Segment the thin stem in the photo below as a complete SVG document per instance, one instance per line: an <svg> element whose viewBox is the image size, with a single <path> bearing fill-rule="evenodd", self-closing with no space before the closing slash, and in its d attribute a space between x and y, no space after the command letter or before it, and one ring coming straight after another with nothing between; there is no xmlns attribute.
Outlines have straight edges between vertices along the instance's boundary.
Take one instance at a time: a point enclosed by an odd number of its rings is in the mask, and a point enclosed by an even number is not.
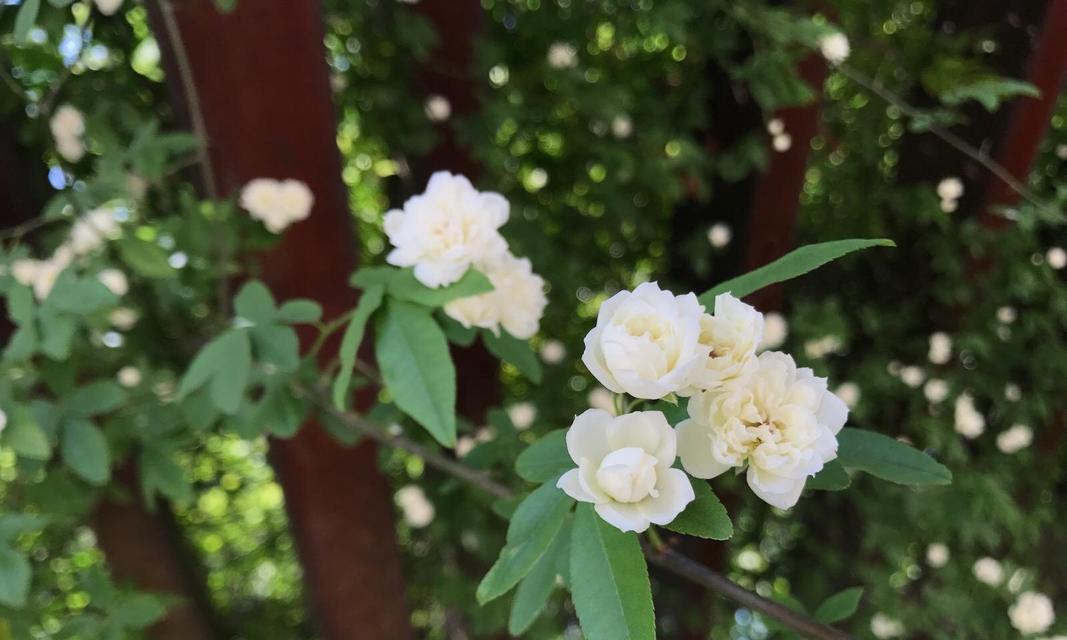
<svg viewBox="0 0 1067 640"><path fill-rule="evenodd" d="M308 357L312 358L316 357L331 335L341 328L344 327L355 313L355 307L347 312L339 316L328 322L318 324L319 334L308 352Z"/></svg>

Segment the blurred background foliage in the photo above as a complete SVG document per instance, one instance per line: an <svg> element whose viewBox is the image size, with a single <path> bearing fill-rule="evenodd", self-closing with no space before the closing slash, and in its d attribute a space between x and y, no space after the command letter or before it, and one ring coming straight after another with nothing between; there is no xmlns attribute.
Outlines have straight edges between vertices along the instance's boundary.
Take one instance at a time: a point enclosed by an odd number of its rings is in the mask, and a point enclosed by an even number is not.
<svg viewBox="0 0 1067 640"><path fill-rule="evenodd" d="M583 337L603 298L651 278L683 291L700 289L742 271L756 230L748 225L755 190L777 188L760 176L793 143L810 145L795 228L797 243L852 237L890 237L899 247L849 259L787 286L779 310L788 320L785 349L848 391L856 424L908 439L954 469L952 486L921 491L857 481L844 493L814 492L789 513L775 511L725 480L716 483L738 531L729 545L696 545L688 551L764 595L804 608L849 585L866 588L859 615L848 623L857 637L1016 638L1006 611L1020 591L1037 590L1067 604L1064 505L1067 287L1054 248L1067 243L1059 213L1067 202L1067 102L1061 102L1027 185L1039 201L996 212L984 210L988 173L929 133L931 125L949 127L985 150L1003 129L1040 26L1038 5L986 12L949 0L805 3L711 0L485 0L471 68L446 68L432 52L451 35L437 32L415 4L390 0L324 0L325 50L339 113L338 136L358 241L367 263L384 260L383 213L422 187L419 176L433 150L451 138L477 168L476 185L503 193L513 205L507 236L552 286L538 346L546 365L543 384L533 385L505 366L499 410L468 424L459 450L467 462L505 475L520 448L600 399L580 360ZM202 431L175 426L166 399L184 365L181 340L220 319L205 303L222 276L205 235L255 232L232 222L230 211L197 201L182 174L190 147L156 132L174 130L157 44L144 6L129 1L115 16L103 17L82 0L44 11L24 43L13 38L14 2L0 8L1 125L18 154L23 202L45 202L65 186L95 202L122 196L143 240L181 249L179 281L139 279L129 306L151 314L126 333L92 326L77 366L104 374L135 360L146 379L127 401L151 406L108 433L116 450L150 442L166 456L155 492L204 573L205 592L235 639L315 638L279 487L273 476L264 439L228 426ZM9 541L33 560L33 585L27 607L0 606L0 638L137 637L167 603L112 583L85 513L101 493L68 473L44 473L14 453L9 434L0 444L0 494L6 511L40 511L56 521L42 533L16 534ZM413 626L426 638L495 638L505 633L507 602L476 607L473 590L501 544L505 524L485 498L424 468L420 459L383 449L380 462L397 490L397 533L405 559ZM759 616L654 575L661 637L787 638ZM78 105L89 117L90 157L72 170L56 159L41 106ZM848 63L810 87L796 69L836 27L850 37ZM573 612L558 594L527 637L578 637ZM819 129L809 141L783 140L778 109L816 105ZM462 109L423 88L430 73L457 78L477 99L477 109ZM971 440L954 430L956 400L966 392L984 417L985 433ZM908 117L856 81L854 72L919 106L921 118ZM1034 444L1010 454L996 438L1015 424L1031 428ZM996 559L1005 574L996 586L979 581L973 566L985 557ZM6 362L3 397L37 375ZM964 190L952 208L942 204L937 185L947 178L959 178ZM941 332L951 339L951 357L930 362L931 335ZM128 193L130 170L149 181L147 196ZM37 249L57 244L47 231L32 237ZM139 137L152 141L151 150L132 154ZM1051 632L1067 633L1067 609ZM48 208L69 217L69 204L52 202ZM5 264L26 247L5 246Z"/></svg>

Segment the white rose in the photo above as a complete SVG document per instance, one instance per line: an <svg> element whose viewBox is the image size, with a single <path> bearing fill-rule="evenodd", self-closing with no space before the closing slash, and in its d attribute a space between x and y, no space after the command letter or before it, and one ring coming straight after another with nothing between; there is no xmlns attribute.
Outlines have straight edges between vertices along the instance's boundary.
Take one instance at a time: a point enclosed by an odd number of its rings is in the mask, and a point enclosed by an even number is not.
<svg viewBox="0 0 1067 640"><path fill-rule="evenodd" d="M665 525L674 520L695 497L693 487L683 471L671 468L677 452L676 435L663 414L657 411L636 412L617 417L597 409L590 409L575 418L566 435L568 452L578 468L566 472L556 484L573 499L594 504L596 513L607 522L623 531L643 532L652 524Z"/></svg>
<svg viewBox="0 0 1067 640"><path fill-rule="evenodd" d="M949 391L948 385L944 380L938 379L931 379L926 382L923 388L924 395L928 401L934 404L938 404L947 398Z"/></svg>
<svg viewBox="0 0 1067 640"><path fill-rule="evenodd" d="M973 397L967 393L963 393L956 400L954 410L954 427L956 432L969 439L975 439L985 431L985 418L975 407Z"/></svg>
<svg viewBox="0 0 1067 640"><path fill-rule="evenodd" d="M74 222L71 228L68 242L56 251L69 251L75 256L85 255L99 248L106 240L114 238L119 234L120 224L113 210L108 208L99 208L90 211Z"/></svg>
<svg viewBox="0 0 1067 640"><path fill-rule="evenodd" d="M917 388L922 385L926 378L925 372L917 366L910 365L903 367L900 371L900 379L908 386L912 388Z"/></svg>
<svg viewBox="0 0 1067 640"><path fill-rule="evenodd" d="M97 7L102 14L108 16L112 15L117 12L125 0L94 0Z"/></svg>
<svg viewBox="0 0 1067 640"><path fill-rule="evenodd" d="M832 64L839 64L845 61L850 54L850 44L846 36L838 31L821 38L819 42L821 52L824 58Z"/></svg>
<svg viewBox="0 0 1067 640"><path fill-rule="evenodd" d="M926 559L928 564L934 568L940 568L945 566L948 562L950 558L950 553L948 547L942 543L934 543L929 545L926 551Z"/></svg>
<svg viewBox="0 0 1067 640"><path fill-rule="evenodd" d="M493 291L451 301L444 306L445 313L466 327L477 327L489 329L498 336L500 326L515 338L526 339L536 335L547 300L544 291L544 280L533 272L530 261L525 258L517 258L506 252L494 260L477 266L488 278L493 286Z"/></svg>
<svg viewBox="0 0 1067 640"><path fill-rule="evenodd" d="M517 430L525 430L532 426L537 414L536 408L529 402L520 402L509 407L507 411L509 418Z"/></svg>
<svg viewBox="0 0 1067 640"><path fill-rule="evenodd" d="M597 386L587 394L587 402L590 407L604 411L609 413L615 416L616 411L615 404L615 395L611 392L603 387Z"/></svg>
<svg viewBox="0 0 1067 640"><path fill-rule="evenodd" d="M931 363L940 365L945 364L952 358L952 341L950 336L943 332L936 332L929 337L929 341L928 358Z"/></svg>
<svg viewBox="0 0 1067 640"><path fill-rule="evenodd" d="M577 64L577 51L573 45L563 42L555 42L549 48L547 55L547 59L550 66L554 68L574 68Z"/></svg>
<svg viewBox="0 0 1067 640"><path fill-rule="evenodd" d="M688 389L682 391L682 395L691 395L699 391L715 389L730 381L750 373L756 368L756 349L762 339L763 327L763 315L754 308L728 293L716 296L714 314L701 314L698 342L709 350L710 354L693 372Z"/></svg>
<svg viewBox="0 0 1067 640"><path fill-rule="evenodd" d="M6 427L8 420L6 412L0 409L0 433L2 433Z"/></svg>
<svg viewBox="0 0 1067 640"><path fill-rule="evenodd" d="M936 188L937 194L942 201L954 201L960 199L964 192L964 186L962 182L959 178L953 176L942 179L938 184Z"/></svg>
<svg viewBox="0 0 1067 640"><path fill-rule="evenodd" d="M727 384L722 390L701 393L691 398L688 405L689 418L677 426L682 465L688 473L699 478L713 478L732 468L748 467L747 482L756 495L773 506L786 509L795 505L809 477L817 473L837 455L837 434L846 422L849 410L843 401L827 389L827 379L815 377L809 368L797 368L791 356L778 352L769 352L759 355L757 368L750 376Z"/></svg>
<svg viewBox="0 0 1067 640"><path fill-rule="evenodd" d="M875 637L883 640L903 635L904 631L903 625L899 621L889 617L881 613L876 613L871 620L871 630Z"/></svg>
<svg viewBox="0 0 1067 640"><path fill-rule="evenodd" d="M999 434L996 439L996 445L1001 452L1007 454L1013 454L1030 446L1033 439L1033 433L1028 425L1018 424Z"/></svg>
<svg viewBox="0 0 1067 640"><path fill-rule="evenodd" d="M653 282L640 285L633 291L621 291L603 303L599 310L596 327L586 335L582 361L603 386L616 393L627 393L637 398L656 399L687 389L691 377L708 359L710 347L700 342L703 308L693 293L676 297Z"/></svg>
<svg viewBox="0 0 1067 640"><path fill-rule="evenodd" d="M784 343L788 335L788 324L784 316L776 312L771 312L764 315L763 339L759 347L759 351L772 350L778 348Z"/></svg>
<svg viewBox="0 0 1067 640"><path fill-rule="evenodd" d="M60 274L68 264L62 260L52 260L20 259L12 264L11 273L12 277L21 284L31 287L36 298L41 301L47 298Z"/></svg>
<svg viewBox="0 0 1067 640"><path fill-rule="evenodd" d="M861 395L861 389L856 383L850 382L844 382L833 391L846 405L850 409L855 407L859 402Z"/></svg>
<svg viewBox="0 0 1067 640"><path fill-rule="evenodd" d="M112 268L103 270L97 275L97 279L108 288L111 292L117 296L122 296L126 294L129 288L128 281L124 273L117 269Z"/></svg>
<svg viewBox="0 0 1067 640"><path fill-rule="evenodd" d="M142 375L139 369L133 366L123 366L118 372L116 377L119 383L124 387L131 388L138 386L142 380Z"/></svg>
<svg viewBox="0 0 1067 640"><path fill-rule="evenodd" d="M1067 266L1067 252L1061 247L1051 247L1046 254L1046 260L1048 264L1052 269L1059 270Z"/></svg>
<svg viewBox="0 0 1067 640"><path fill-rule="evenodd" d="M732 238L732 231L729 225L720 222L713 225L709 229L707 236L709 244L714 248L719 249L725 248L730 242Z"/></svg>
<svg viewBox="0 0 1067 640"><path fill-rule="evenodd" d="M424 110L429 120L433 122L442 122L448 120L452 112L451 103L446 97L436 94L429 97L424 106Z"/></svg>
<svg viewBox="0 0 1067 640"><path fill-rule="evenodd" d="M86 150L83 139L86 130L84 117L79 110L70 105L63 105L56 109L49 123L50 130L56 143L57 152L65 159L71 162L77 162L83 157Z"/></svg>
<svg viewBox="0 0 1067 640"><path fill-rule="evenodd" d="M1017 318L1017 313L1015 308L1011 306L1003 306L997 309L997 317L998 321L1004 324L1012 324Z"/></svg>
<svg viewBox="0 0 1067 640"><path fill-rule="evenodd" d="M1038 592L1028 591L1019 595L1016 601L1009 609L1009 616L1013 627L1023 634L1033 634L1045 632L1055 620L1055 615L1052 603L1048 596Z"/></svg>
<svg viewBox="0 0 1067 640"><path fill-rule="evenodd" d="M611 125L612 134L616 137L622 139L627 138L633 133L633 123L631 118L626 115L618 115L613 118Z"/></svg>
<svg viewBox="0 0 1067 640"><path fill-rule="evenodd" d="M133 327L139 319L136 311L132 309L124 307L113 309L109 316L109 322L116 328L123 331L127 331Z"/></svg>
<svg viewBox="0 0 1067 640"><path fill-rule="evenodd" d="M394 249L387 256L388 263L402 267L414 266L414 276L425 286L436 288L456 282L473 264L485 264L493 261L506 252L507 244L497 229L508 220L509 204L499 193L477 191L465 177L439 171L431 177L425 192L408 199L401 210L391 210L385 214L384 229Z"/></svg>
<svg viewBox="0 0 1067 640"><path fill-rule="evenodd" d="M433 504L429 501L421 487L414 485L408 485L398 490L395 495L395 501L400 508L407 524L413 528L422 528L430 524L435 516L435 509Z"/></svg>
<svg viewBox="0 0 1067 640"><path fill-rule="evenodd" d="M561 363L566 356L567 352L565 345L560 340L546 340L538 352L542 360L547 364L553 365Z"/></svg>
<svg viewBox="0 0 1067 640"><path fill-rule="evenodd" d="M973 573L978 580L990 586L998 586L1004 581L1004 571L1000 562L990 557L982 557L973 564Z"/></svg>
<svg viewBox="0 0 1067 640"><path fill-rule="evenodd" d="M87 150L85 144L81 138L55 138L55 145L57 153L65 160L69 162L78 162L83 158Z"/></svg>
<svg viewBox="0 0 1067 640"><path fill-rule="evenodd" d="M772 138L772 146L775 151L783 153L789 150L792 145L792 140L791 135L787 133L782 133L784 134L777 135Z"/></svg>
<svg viewBox="0 0 1067 640"><path fill-rule="evenodd" d="M314 203L314 195L304 182L290 179L278 180L267 178L257 178L248 182L241 191L240 200L241 207L247 210L252 217L261 221L271 233L280 233L291 224L307 218Z"/></svg>

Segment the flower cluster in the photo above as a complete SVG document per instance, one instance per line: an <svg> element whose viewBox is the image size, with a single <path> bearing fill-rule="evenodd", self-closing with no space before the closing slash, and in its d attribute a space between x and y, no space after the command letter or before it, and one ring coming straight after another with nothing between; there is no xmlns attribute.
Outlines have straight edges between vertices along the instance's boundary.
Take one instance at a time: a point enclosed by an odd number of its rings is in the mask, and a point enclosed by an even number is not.
<svg viewBox="0 0 1067 640"><path fill-rule="evenodd" d="M415 278L427 287L436 288L456 283L471 267L487 275L494 291L451 301L443 308L446 314L466 327L484 328L498 335L501 327L516 338L526 339L536 335L546 302L543 279L535 273L529 260L512 255L499 229L509 218L509 203L498 193L477 191L466 177L440 171L431 177L425 192L407 200L402 209L386 212L383 227L394 249L387 256L388 263L402 267L412 267Z"/></svg>
<svg viewBox="0 0 1067 640"><path fill-rule="evenodd" d="M305 183L293 179L281 180L258 178L250 181L243 187L240 197L240 205L249 212L252 217L262 221L270 232L277 234L293 223L307 218L314 203L314 195Z"/></svg>
<svg viewBox="0 0 1067 640"><path fill-rule="evenodd" d="M78 162L85 155L86 147L83 139L86 128L83 114L77 109L69 105L63 105L56 109L49 123L50 130L54 139L57 153L64 159L70 162Z"/></svg>
<svg viewBox="0 0 1067 640"><path fill-rule="evenodd" d="M19 283L31 287L39 301L47 298L60 274L77 259L95 251L107 240L115 238L120 233L120 224L111 208L100 208L90 211L75 221L71 227L68 239L55 249L51 257L45 260L26 258L16 260L11 266L11 276ZM124 295L129 287L126 278L122 272L115 269L107 269L98 275L100 281L117 295Z"/></svg>
<svg viewBox="0 0 1067 640"><path fill-rule="evenodd" d="M558 485L575 499L594 503L602 518L623 530L643 531L650 523L663 524L679 514L694 497L690 485L680 488L679 477L669 472L678 451L683 469L695 478L710 479L730 469L747 471L747 483L760 498L779 509L795 506L808 478L837 456L837 434L847 420L848 408L811 369L797 367L791 355L770 351L759 353L764 327L763 314L728 293L716 297L713 312L708 314L693 293L677 296L650 282L629 291L622 291L601 304L595 328L586 335L583 362L606 389L645 401L688 395L688 418L671 430L662 413L645 411L612 418L606 411L591 410L577 417L568 434L568 451L578 467L561 478Z"/></svg>

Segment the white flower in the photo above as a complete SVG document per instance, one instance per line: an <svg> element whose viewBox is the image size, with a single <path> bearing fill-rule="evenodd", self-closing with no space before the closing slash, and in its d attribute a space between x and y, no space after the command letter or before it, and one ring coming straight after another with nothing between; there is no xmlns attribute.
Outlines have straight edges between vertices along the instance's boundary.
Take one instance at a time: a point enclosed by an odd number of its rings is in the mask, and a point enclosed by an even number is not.
<svg viewBox="0 0 1067 640"><path fill-rule="evenodd" d="M509 418L517 430L523 431L529 428L533 423L536 417L537 411L533 404L529 402L521 402L510 406L507 411Z"/></svg>
<svg viewBox="0 0 1067 640"><path fill-rule="evenodd" d="M684 472L670 467L675 461L677 448L676 435L663 414L657 411L636 412L617 417L597 409L590 409L575 418L566 435L568 453L578 467L566 472L556 484L573 499L594 504L596 513L607 522L623 531L644 532L650 524L665 525L674 520L695 497L693 488Z"/></svg>
<svg viewBox="0 0 1067 640"><path fill-rule="evenodd" d="M783 133L772 138L772 146L775 151L783 153L789 150L792 145L792 139L790 134L786 133Z"/></svg>
<svg viewBox="0 0 1067 640"><path fill-rule="evenodd" d="M754 308L728 293L716 296L714 314L701 314L699 344L708 349L709 354L691 375L689 387L680 391L681 395L690 395L702 390L716 389L729 381L750 373L756 369L756 349L762 338L763 326L763 315Z"/></svg>
<svg viewBox="0 0 1067 640"><path fill-rule="evenodd" d="M821 53L828 62L835 65L844 62L850 54L850 44L847 38L843 33L837 32L822 37L819 42Z"/></svg>
<svg viewBox="0 0 1067 640"><path fill-rule="evenodd" d="M944 380L932 378L926 382L923 388L924 394L927 400L933 404L937 404L943 401L947 398L949 391L948 385Z"/></svg>
<svg viewBox="0 0 1067 640"><path fill-rule="evenodd" d="M135 325L139 318L138 313L133 309L125 307L120 307L113 310L109 316L109 321L111 325L120 330L127 331Z"/></svg>
<svg viewBox="0 0 1067 640"><path fill-rule="evenodd" d="M1005 386L1004 395L1007 400L1014 402L1020 401L1022 393L1020 388L1017 384L1009 383Z"/></svg>
<svg viewBox="0 0 1067 640"><path fill-rule="evenodd" d="M56 143L57 152L66 160L72 162L77 162L83 157L86 149L83 139L85 132L85 122L84 117L80 111L69 105L63 105L56 109L49 123L50 130Z"/></svg>
<svg viewBox="0 0 1067 640"><path fill-rule="evenodd" d="M270 232L277 234L293 223L307 218L314 203L314 195L305 183L293 179L279 180L268 178L257 178L248 182L242 189L240 196L240 206L249 212L252 217L263 222Z"/></svg>
<svg viewBox="0 0 1067 640"><path fill-rule="evenodd" d="M781 346L785 341L788 335L788 324L784 316L776 312L765 313L764 320L763 339L759 346L759 351L772 350Z"/></svg>
<svg viewBox="0 0 1067 640"><path fill-rule="evenodd" d="M558 364L563 361L567 353L566 348L562 342L558 340L546 340L542 345L539 352L541 359L547 364L553 365Z"/></svg>
<svg viewBox="0 0 1067 640"><path fill-rule="evenodd" d="M1016 601L1009 609L1008 613L1013 627L1023 634L1033 634L1045 632L1055 620L1055 615L1052 603L1048 596L1038 592L1028 591L1019 595Z"/></svg>
<svg viewBox="0 0 1067 640"><path fill-rule="evenodd" d="M1050 267L1056 270L1063 269L1067 264L1067 252L1063 248L1056 246L1058 247L1051 247L1046 253L1046 260Z"/></svg>
<svg viewBox="0 0 1067 640"><path fill-rule="evenodd" d="M964 186L962 182L959 178L953 176L942 179L938 184L936 188L937 194L941 200L953 201L961 198L964 192Z"/></svg>
<svg viewBox="0 0 1067 640"><path fill-rule="evenodd" d="M948 547L942 543L933 543L928 546L926 552L926 560L929 565L934 568L940 568L946 565L950 558L950 553Z"/></svg>
<svg viewBox="0 0 1067 640"><path fill-rule="evenodd" d="M69 250L74 256L81 256L92 252L102 246L105 241L117 237L120 231L120 223L112 209L108 208L98 208L88 212L73 223L67 243L56 251Z"/></svg>
<svg viewBox="0 0 1067 640"><path fill-rule="evenodd" d="M116 377L119 383L124 387L131 388L138 386L142 380L142 375L139 369L133 366L123 366L118 372Z"/></svg>
<svg viewBox="0 0 1067 640"><path fill-rule="evenodd" d="M1017 424L997 435L996 444L1001 452L1007 454L1013 454L1030 446L1033 439L1033 433L1029 426L1022 424Z"/></svg>
<svg viewBox="0 0 1067 640"><path fill-rule="evenodd" d="M840 398L850 409L855 407L859 402L861 395L860 387L856 383L850 382L845 382L840 385L834 390L834 394Z"/></svg>
<svg viewBox="0 0 1067 640"><path fill-rule="evenodd" d="M929 340L928 358L931 363L940 365L945 364L952 358L952 342L951 338L947 333L941 332L936 332L930 335Z"/></svg>
<svg viewBox="0 0 1067 640"><path fill-rule="evenodd" d="M955 212L958 208L958 200L948 200L942 199L940 202L940 207L943 212L947 213L951 213Z"/></svg>
<svg viewBox="0 0 1067 640"><path fill-rule="evenodd" d="M424 285L435 288L456 282L472 265L492 262L507 251L507 244L497 229L508 220L509 204L499 193L477 191L465 177L445 172L437 172L431 177L425 192L406 201L402 210L391 210L385 214L384 229L395 249L386 256L389 263L401 267L414 266L414 276Z"/></svg>
<svg viewBox="0 0 1067 640"><path fill-rule="evenodd" d="M925 380L926 376L925 372L919 367L910 365L903 367L900 371L900 377L903 383L912 388L917 388L922 385Z"/></svg>
<svg viewBox="0 0 1067 640"><path fill-rule="evenodd" d="M772 136L777 136L784 133L784 121L779 118L774 118L766 123L766 131Z"/></svg>
<svg viewBox="0 0 1067 640"><path fill-rule="evenodd" d="M451 103L447 98L441 95L435 94L428 97L425 104L424 109L426 115L429 120L433 122L443 122L450 118L452 111Z"/></svg>
<svg viewBox="0 0 1067 640"><path fill-rule="evenodd" d="M102 14L109 16L114 14L123 4L124 0L94 0L95 4Z"/></svg>
<svg viewBox="0 0 1067 640"><path fill-rule="evenodd" d="M1005 324L1012 324L1017 318L1017 313L1014 307L1010 306L1003 306L997 309L997 318L1000 323Z"/></svg>
<svg viewBox="0 0 1067 640"><path fill-rule="evenodd" d="M433 504L429 501L421 487L417 485L408 485L398 490L395 495L395 501L400 508L407 524L413 528L422 528L430 524L435 516L435 509Z"/></svg>
<svg viewBox="0 0 1067 640"><path fill-rule="evenodd" d="M118 269L110 268L102 271L97 275L97 279L108 288L111 292L117 296L122 296L126 294L129 288L128 281L124 273Z"/></svg>
<svg viewBox="0 0 1067 640"><path fill-rule="evenodd" d="M477 441L472 436L462 436L458 438L454 451L457 457L462 458L466 457L473 449L477 445Z"/></svg>
<svg viewBox="0 0 1067 640"><path fill-rule="evenodd" d="M956 400L954 410L954 429L960 434L969 439L975 439L985 431L985 417L976 410L973 397L967 393L963 393Z"/></svg>
<svg viewBox="0 0 1067 640"><path fill-rule="evenodd" d="M710 346L701 343L703 308L693 293L676 297L653 282L639 285L634 291L620 291L602 304L599 310L596 326L586 336L582 361L601 384L615 393L627 393L637 398L657 399L688 388L692 374L703 367L710 352Z"/></svg>
<svg viewBox="0 0 1067 640"><path fill-rule="evenodd" d="M559 69L566 68L574 68L577 64L577 51L573 45L563 42L555 42L549 48L547 55L547 59L548 63L551 67Z"/></svg>
<svg viewBox="0 0 1067 640"><path fill-rule="evenodd" d="M2 433L6 427L8 420L6 412L0 409L0 433Z"/></svg>
<svg viewBox="0 0 1067 640"><path fill-rule="evenodd" d="M517 258L506 252L494 260L476 266L487 276L493 287L493 291L450 301L444 308L445 313L466 327L477 327L489 329L498 336L500 326L515 338L528 339L536 334L547 300L544 290L544 280L533 272L530 261L525 258Z"/></svg>
<svg viewBox="0 0 1067 640"><path fill-rule="evenodd" d="M36 298L41 302L47 298L59 276L69 263L61 259L40 260L32 259L19 259L12 264L11 271L12 277L21 284L31 287Z"/></svg>
<svg viewBox="0 0 1067 640"><path fill-rule="evenodd" d="M805 342L804 347L806 356L813 359L823 358L827 355L839 352L843 346L839 337L832 335L828 335L821 338Z"/></svg>
<svg viewBox="0 0 1067 640"><path fill-rule="evenodd" d="M598 386L591 390L587 396L587 402L592 408L601 410L614 415L616 411L615 406L615 395L611 392L603 387Z"/></svg>
<svg viewBox="0 0 1067 640"><path fill-rule="evenodd" d="M904 631L904 627L900 622L881 613L876 613L871 620L871 632L878 638L883 640L903 635Z"/></svg>
<svg viewBox="0 0 1067 640"><path fill-rule="evenodd" d="M728 224L720 222L710 226L707 236L709 243L713 248L720 249L725 248L730 242L732 238L732 231Z"/></svg>
<svg viewBox="0 0 1067 640"><path fill-rule="evenodd" d="M613 118L611 125L612 134L617 138L623 139L629 137L633 131L633 126L632 119L626 115L618 115Z"/></svg>
<svg viewBox="0 0 1067 640"><path fill-rule="evenodd" d="M773 506L786 509L796 504L808 477L820 472L824 464L837 456L837 434L847 421L848 409L843 401L827 389L827 379L815 377L811 369L797 368L792 357L781 352L766 352L759 356L757 369L749 376L727 384L722 390L701 393L689 399L688 412L690 417L677 426L682 465L689 474L699 478L713 478L732 468L748 467L747 482L756 495Z"/></svg>
<svg viewBox="0 0 1067 640"><path fill-rule="evenodd" d="M981 582L994 587L998 586L1004 581L1004 571L1000 562L993 558L989 557L982 557L975 562L973 566L973 575Z"/></svg>
<svg viewBox="0 0 1067 640"><path fill-rule="evenodd" d="M1067 160L1067 144L1059 144L1056 148L1056 154L1058 158L1062 159Z"/></svg>

